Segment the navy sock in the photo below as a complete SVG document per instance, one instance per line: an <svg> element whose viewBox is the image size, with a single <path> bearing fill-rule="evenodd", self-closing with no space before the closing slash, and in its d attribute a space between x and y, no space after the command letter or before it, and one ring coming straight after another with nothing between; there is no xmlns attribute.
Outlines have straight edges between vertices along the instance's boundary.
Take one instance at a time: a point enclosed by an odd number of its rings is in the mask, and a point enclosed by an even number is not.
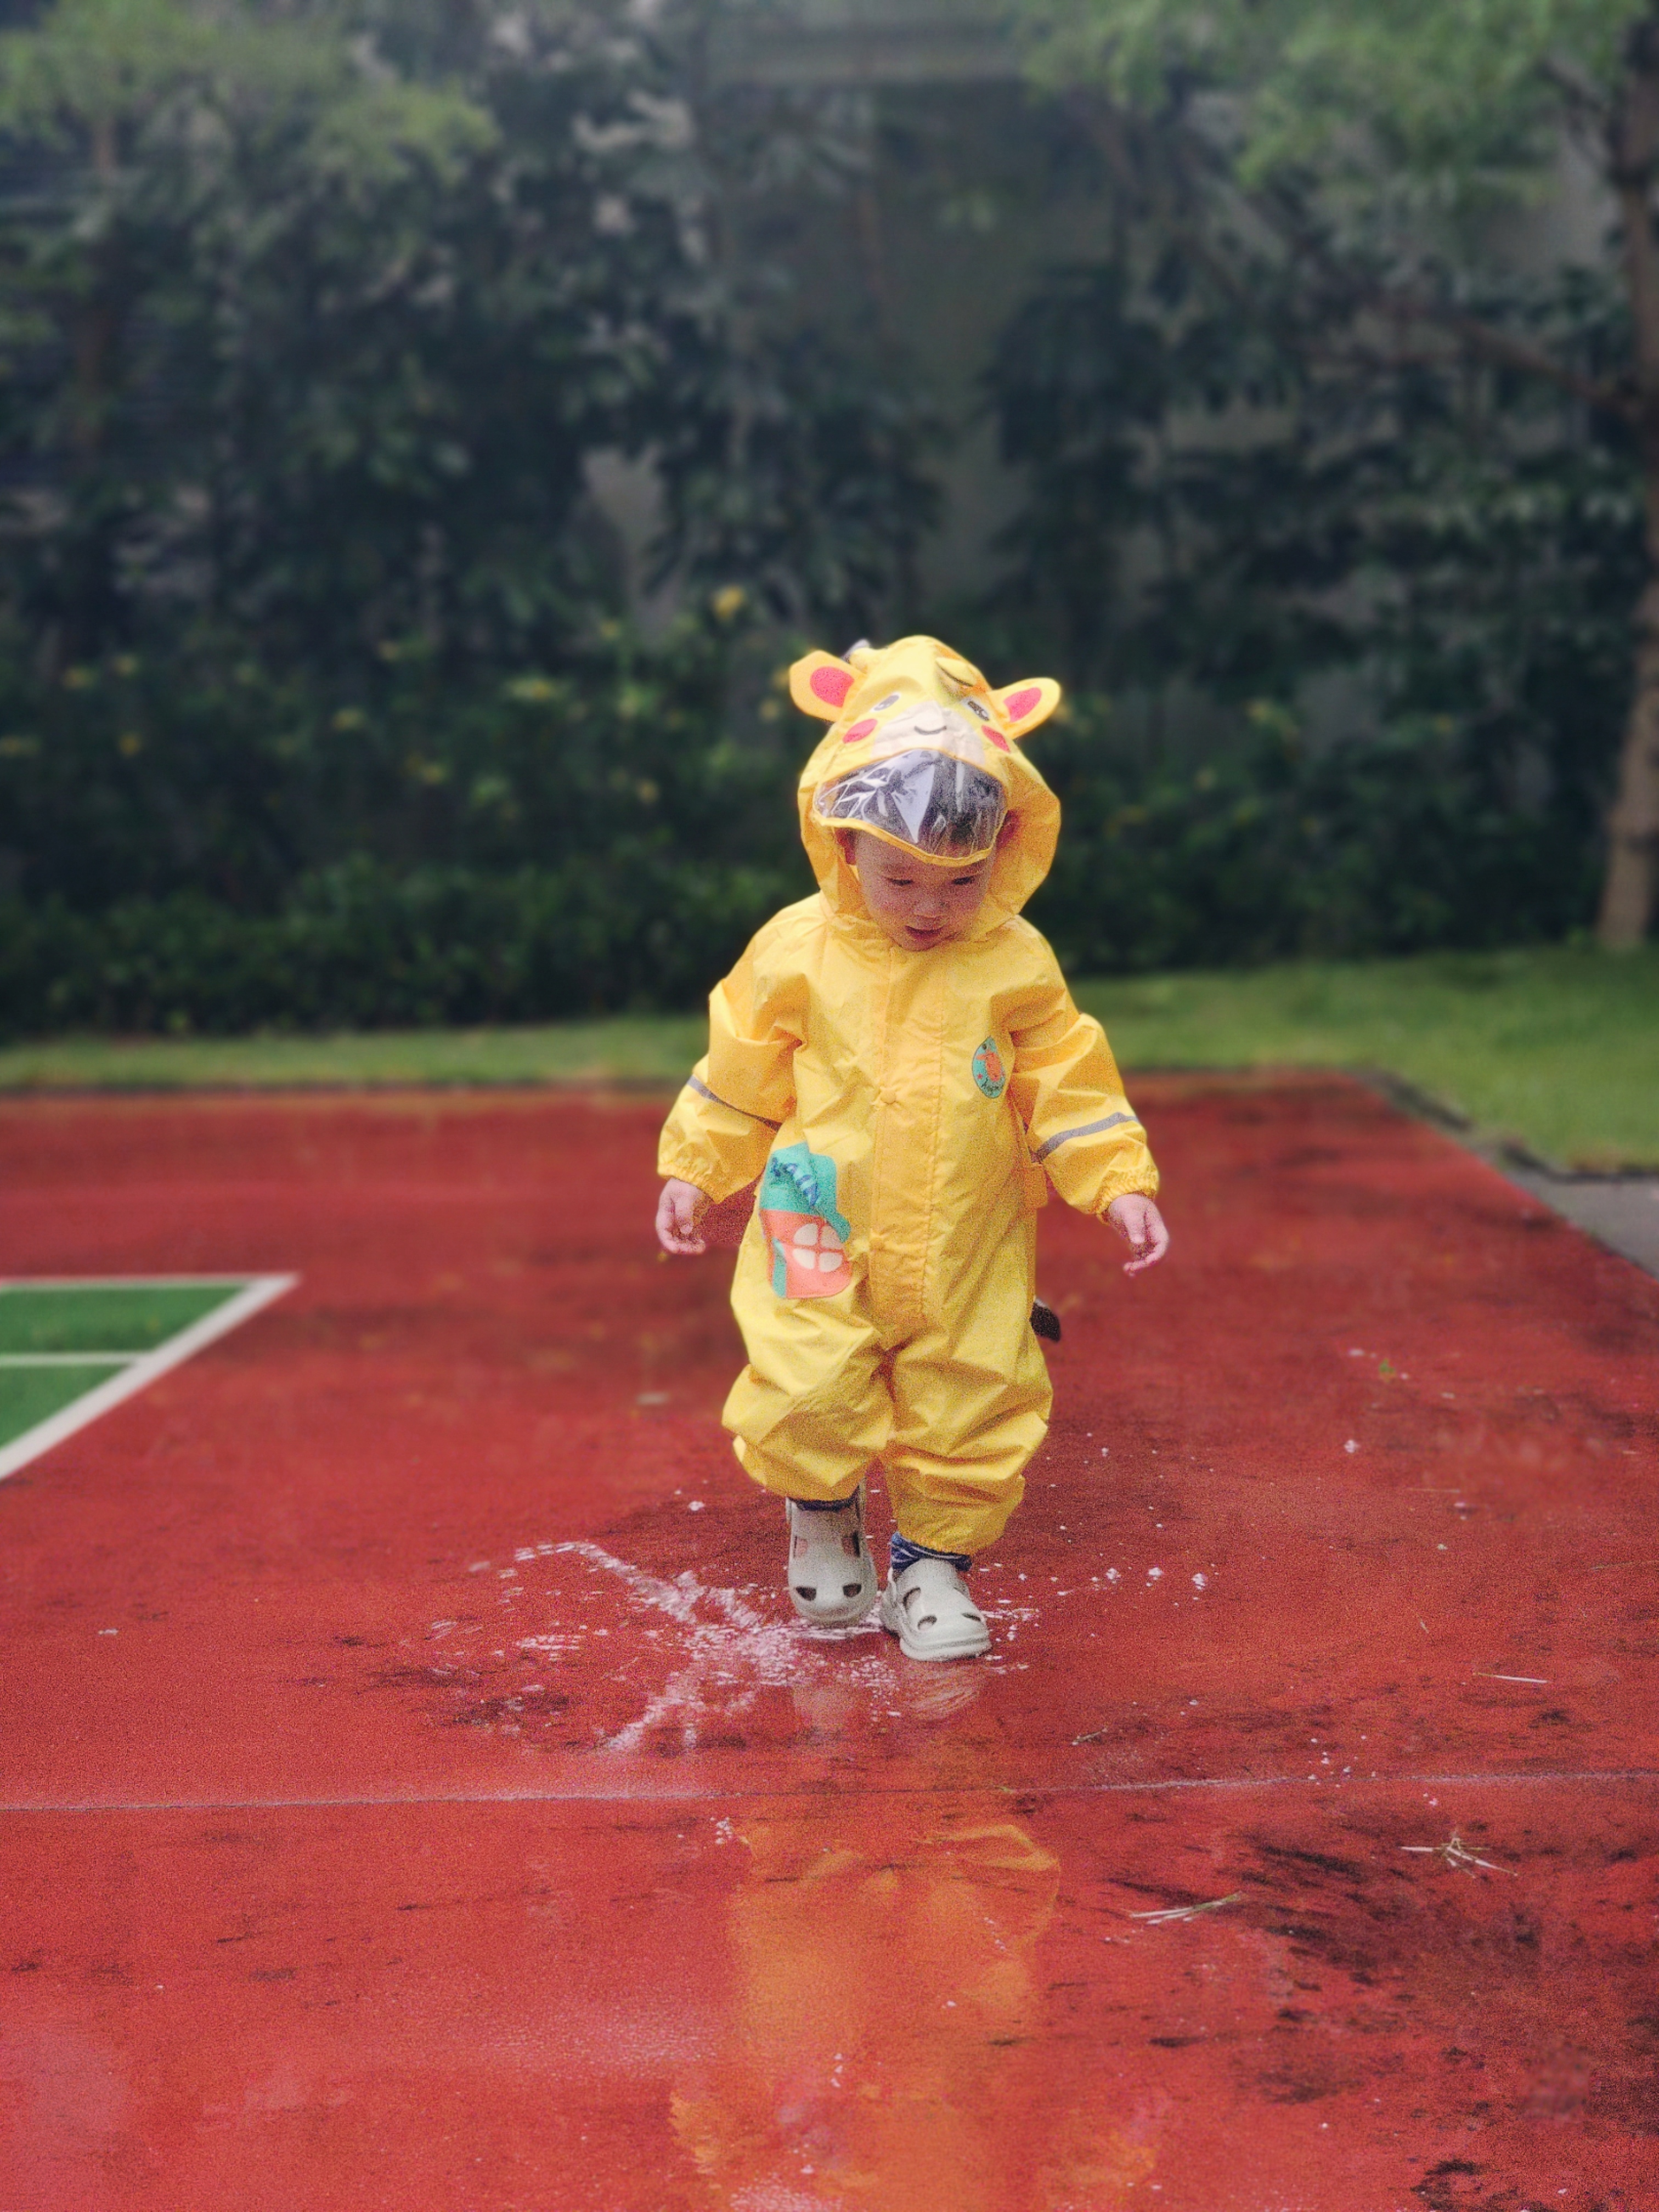
<svg viewBox="0 0 1659 2212"><path fill-rule="evenodd" d="M809 1500L792 1498L788 1502L801 1510L810 1512L838 1512L844 1510L854 1501L851 1498L836 1501Z"/></svg>
<svg viewBox="0 0 1659 2212"><path fill-rule="evenodd" d="M903 1537L896 1531L890 1535L890 1573L896 1576L922 1559L930 1557L945 1559L964 1575L972 1566L972 1556L938 1551Z"/></svg>

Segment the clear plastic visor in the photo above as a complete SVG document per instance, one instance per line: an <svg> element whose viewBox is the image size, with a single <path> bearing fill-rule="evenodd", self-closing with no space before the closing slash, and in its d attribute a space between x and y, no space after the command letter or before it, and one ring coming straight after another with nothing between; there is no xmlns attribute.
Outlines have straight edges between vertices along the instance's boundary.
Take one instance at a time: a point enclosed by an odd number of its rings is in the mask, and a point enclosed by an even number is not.
<svg viewBox="0 0 1659 2212"><path fill-rule="evenodd" d="M1001 784L986 771L948 754L914 749L857 769L843 778L820 787L815 796L813 813L821 823L838 829L866 830L931 859L953 860L981 858L993 849L1008 810Z"/></svg>

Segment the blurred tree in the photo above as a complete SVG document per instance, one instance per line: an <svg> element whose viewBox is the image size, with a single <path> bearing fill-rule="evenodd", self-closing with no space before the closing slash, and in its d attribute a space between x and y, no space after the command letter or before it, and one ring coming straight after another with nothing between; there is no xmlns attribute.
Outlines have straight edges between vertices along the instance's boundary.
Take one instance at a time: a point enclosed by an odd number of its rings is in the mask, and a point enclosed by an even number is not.
<svg viewBox="0 0 1659 2212"><path fill-rule="evenodd" d="M798 633L892 635L916 618L915 553L941 504L929 466L942 441L939 424L886 317L870 253L846 251L854 237L866 246L876 116L868 94L733 82L710 62L719 32L744 15L725 0L667 0L658 32L696 118L703 193L700 220L714 345L702 404L683 409L655 449L667 496L668 526L659 550L659 568L751 587L774 617ZM826 283L826 244L840 246Z"/></svg>
<svg viewBox="0 0 1659 2212"><path fill-rule="evenodd" d="M1633 615L1633 661L1599 924L1605 944L1633 945L1647 933L1659 886L1659 243L1653 201L1659 160L1659 11L1650 0L1485 0L1478 8L1413 0L1384 9L1340 0L1022 0L1034 75L1050 88L1093 82L1111 98L1103 135L1126 179L1154 195L1170 234L1236 291L1269 258L1301 295L1307 325L1391 368L1466 360L1540 381L1629 433L1642 487L1646 568ZM1624 359L1590 369L1525 318L1503 312L1516 289L1492 280L1503 258L1497 215L1547 195L1569 141L1588 152L1613 200L1626 313Z"/></svg>
<svg viewBox="0 0 1659 2212"><path fill-rule="evenodd" d="M240 908L269 910L303 872L363 851L397 868L429 859L507 869L621 837L623 816L659 843L674 828L639 792L670 789L632 702L674 668L690 685L679 830L738 848L755 823L732 804L726 713L766 684L781 623L852 635L891 611L929 500L911 433L918 416L886 362L839 355L786 275L800 227L857 172L859 149L828 110L713 82L698 58L712 0L59 0L0 39L0 886L84 909L195 885ZM654 657L629 637L623 549L590 489L594 456L619 451L654 460L665 501L659 558L692 611ZM786 782L763 708L743 719L767 775ZM586 720L614 751L600 772L576 759Z"/></svg>
<svg viewBox="0 0 1659 2212"><path fill-rule="evenodd" d="M6 378L0 433L19 491L17 615L57 668L137 642L148 617L210 623L271 660L349 678L386 641L418 636L451 676L481 664L532 665L603 587L582 516L585 456L599 444L639 442L674 402L665 387L693 276L674 161L688 134L641 42L617 38L603 9L560 17L555 31L475 18L459 73L423 82L386 58L371 28L331 12L270 15L167 0L61 0L35 29L0 39L0 122L11 144L10 190L0 215Z"/></svg>
<svg viewBox="0 0 1659 2212"><path fill-rule="evenodd" d="M999 340L988 382L1005 456L1024 472L1029 498L1003 540L1012 563L996 604L1042 635L1041 647L1083 684L1159 700L1173 679L1227 707L1242 733L1261 702L1275 702L1281 723L1299 720L1310 679L1341 671L1345 719L1365 731L1437 718L1444 728L1437 756L1465 793L1552 821L1572 912L1582 896L1582 856L1596 848L1618 720L1628 688L1628 610L1642 579L1642 515L1626 428L1512 370L1350 354L1351 328L1319 322L1271 264L1255 270L1247 307L1209 269L1147 225L1111 261L1053 271ZM1602 287L1577 277L1564 286L1510 284L1502 308L1591 375L1617 354L1623 318Z"/></svg>
<svg viewBox="0 0 1659 2212"><path fill-rule="evenodd" d="M1030 496L1004 541L1013 562L991 607L1019 633L1017 654L1058 664L1082 686L1042 757L1072 825L1036 916L1082 970L1559 937L1591 912L1611 735L1626 686L1629 605L1642 569L1640 510L1624 438L1525 378L1346 361L1331 330L1316 345L1267 268L1249 308L1154 232L1123 235L1115 261L1054 271L1001 335L988 382L1005 453L1025 472ZM1229 738L1163 742L1157 720L1111 712L1103 690L1160 701L1172 684L1224 708ZM1575 351L1594 355L1606 303L1575 295L1553 304ZM1303 738L1310 678L1335 672L1321 744Z"/></svg>
<svg viewBox="0 0 1659 2212"><path fill-rule="evenodd" d="M763 331L730 352L702 406L687 410L655 447L668 496L670 520L659 549L664 571L743 582L793 635L831 635L843 646L865 635L891 635L915 617L915 553L941 505L927 463L938 432L931 411L873 361L860 358L817 330Z"/></svg>

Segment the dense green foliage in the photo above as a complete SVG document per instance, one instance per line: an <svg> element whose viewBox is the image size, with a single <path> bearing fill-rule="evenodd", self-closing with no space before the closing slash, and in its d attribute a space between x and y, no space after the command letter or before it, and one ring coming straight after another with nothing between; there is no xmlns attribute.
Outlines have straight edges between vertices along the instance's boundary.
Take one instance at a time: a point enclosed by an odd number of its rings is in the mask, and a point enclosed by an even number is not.
<svg viewBox="0 0 1659 2212"><path fill-rule="evenodd" d="M693 1000L767 910L807 887L804 859L791 845L786 768L763 733L740 745L724 734L743 612L728 600L729 617L681 624L648 656L617 628L554 677L525 673L486 689L441 685L428 659L412 651L393 659L368 703L307 720L308 691L270 696L256 678L149 702L142 660L85 668L59 698L48 738L12 738L0 775L38 830L33 852L46 892L17 905L0 939L0 1000L11 1026L206 1027L493 1018Z"/></svg>
<svg viewBox="0 0 1659 2212"><path fill-rule="evenodd" d="M485 871L596 866L609 854L623 872L651 855L736 862L750 849L770 850L777 767L763 739L738 746L723 734L741 643L741 608L727 620L685 621L647 653L616 623L564 655L558 674L528 672L464 684L444 678L417 645L387 653L372 683L334 706L307 670L283 685L268 681L256 663L230 668L129 654L75 667L46 696L21 702L43 716L34 729L0 738L0 789L31 831L24 888L32 903L55 894L85 913L135 896L161 897L187 890L246 912L273 912L301 875L349 863L366 850L393 872L421 864Z"/></svg>
<svg viewBox="0 0 1659 2212"><path fill-rule="evenodd" d="M1005 605L1094 684L1140 702L1143 732L1169 703L1206 730L1213 788L1204 821L1155 757L1127 799L1140 819L1115 872L1132 884L1173 837L1208 848L1188 903L1166 905L1148 884L1149 965L1289 949L1518 941L1590 921L1632 682L1632 613L1646 578L1641 436L1618 398L1632 346L1629 307L1614 266L1526 267L1491 215L1523 195L1560 153L1561 70L1610 83L1630 7L1393 10L1385 30L1375 11L1306 0L1199 9L1182 0L1027 0L1039 75L1098 89L1077 112L1113 185L1111 247L1091 264L1054 270L994 352L988 388L1006 456L1024 471L1030 497L1007 535ZM1291 730L1300 749L1286 760L1251 732Z"/></svg>
<svg viewBox="0 0 1659 2212"><path fill-rule="evenodd" d="M13 900L0 951L0 1021L18 1025L422 1019L690 998L803 872L775 804L789 782L763 696L781 623L876 626L928 518L921 416L901 382L792 313L786 264L792 221L846 180L817 161L811 112L708 88L697 74L696 8L646 13L609 0L423 7L328 0L282 11L179 0L58 0L32 29L0 37L0 890ZM596 459L650 453L665 496L654 552L625 547L592 495ZM642 557L673 572L695 614L647 651L629 640L623 615Z"/></svg>
<svg viewBox="0 0 1659 2212"><path fill-rule="evenodd" d="M1639 487L1623 429L1521 374L1345 355L1289 285L1264 267L1247 311L1197 257L1158 248L1155 234L1107 264L1055 271L996 353L989 380L1006 454L1024 469L1031 495L1006 541L1012 564L1001 602L1092 684L1154 700L1176 676L1224 734L1212 774L1265 824L1285 814L1256 856L1267 950L1282 951L1310 931L1330 945L1482 941L1486 933L1552 933L1588 919L1629 674L1629 615L1644 574ZM1620 343L1618 307L1577 277L1550 292L1511 281L1507 305L1591 372ZM1174 936L1163 933L1150 964L1214 957L1201 894ZM1294 767L1247 738L1250 729L1307 726L1306 757ZM1151 816L1168 813L1170 787L1153 769ZM1316 678L1327 684L1323 712L1307 704ZM1213 847L1217 868L1234 878L1240 864Z"/></svg>
<svg viewBox="0 0 1659 2212"><path fill-rule="evenodd" d="M412 779L391 731L374 740L387 783L403 786L410 857L391 862L354 853L300 872L277 902L252 911L175 882L88 913L55 899L0 913L0 1003L14 1035L84 1027L232 1033L249 1028L535 1019L600 1008L690 1006L769 912L810 888L791 806L793 726L781 749L734 746L720 736L718 641L695 634L612 686L529 681L516 696L443 726L457 745L419 756ZM1590 863L1565 864L1548 816L1504 803L1481 787L1444 731L1421 724L1358 747L1316 751L1265 711L1246 755L1193 771L1146 774L1114 748L1109 708L1085 699L1044 734L1040 756L1067 810L1060 860L1031 912L1074 970L1103 972L1508 941L1559 934L1583 913Z"/></svg>
<svg viewBox="0 0 1659 2212"><path fill-rule="evenodd" d="M1429 722L1404 724L1365 742L1315 750L1265 706L1247 749L1183 773L1115 768L1105 745L1090 740L1085 714L1055 736L1042 761L1066 806L1066 828L1052 878L1030 909L1070 969L1097 975L1199 965L1242 965L1294 956L1348 957L1448 945L1488 946L1562 935L1584 920L1594 886L1594 852L1562 854L1559 823L1546 811L1507 802L1467 760L1456 733Z"/></svg>
<svg viewBox="0 0 1659 2212"><path fill-rule="evenodd" d="M1288 404L1302 415L1310 387L1344 389L1402 449L1442 450L1436 485L1387 453L1381 486L1356 473L1354 427L1316 447L1318 465L1359 501L1346 511L1387 562L1383 600L1416 598L1433 636L1416 670L1383 669L1383 708L1424 672L1438 692L1502 638L1504 615L1455 574L1450 621L1431 604L1457 540L1490 534L1502 569L1522 556L1522 605L1553 568L1566 572L1569 618L1553 622L1543 659L1571 674L1558 649L1574 626L1601 632L1576 651L1590 679L1541 740L1565 805L1593 788L1604 805L1606 872L1597 930L1607 945L1633 946L1659 909L1659 762L1650 736L1659 709L1659 662L1642 646L1659 617L1659 17L1652 0L1487 0L1462 8L1407 0L1384 9L1346 0L1019 0L1033 75L1054 88L1094 88L1108 143L1144 215L1279 356L1301 364ZM1462 451L1423 443L1413 385L1444 388ZM1554 240L1525 219L1563 198L1601 216L1601 236ZM1525 386L1589 421L1504 423L1504 386ZM1516 270L1566 248L1571 277L1545 312ZM1527 720L1552 682L1514 623L1521 653L1512 721ZM1573 587L1587 552L1616 592L1597 601ZM1607 616L1624 612L1623 684L1610 683ZM1483 425L1471 424L1463 382L1501 387ZM1340 545L1303 536L1330 579L1343 565ZM1503 672L1493 656L1485 702L1453 710L1489 714ZM1561 556L1540 541L1540 523L1561 530ZM1456 637L1458 617L1486 636Z"/></svg>
<svg viewBox="0 0 1659 2212"><path fill-rule="evenodd" d="M537 661L589 602L599 580L582 519L584 457L597 446L638 441L667 404L664 365L687 360L691 273L672 193L641 188L642 160L669 132L639 112L655 82L648 53L607 40L599 22L505 55L478 21L465 74L422 82L352 43L349 23L205 13L169 0L63 0L39 30L0 43L0 108L15 149L4 228L5 334L13 362L0 428L21 494L7 599L13 651L31 672L54 676L114 652L186 649L195 662L246 658L351 684L389 641L419 639L448 674Z"/></svg>
<svg viewBox="0 0 1659 2212"><path fill-rule="evenodd" d="M1387 8L1346 0L1019 0L1035 75L1056 87L1093 82L1148 108L1218 86L1233 93L1224 132L1248 182L1291 178L1317 185L1356 231L1379 241L1397 227L1395 251L1427 254L1443 243L1446 229L1528 193L1557 156L1555 130L1564 106L1617 91L1627 33L1649 12L1646 0L1486 0L1454 9L1433 0L1392 0Z"/></svg>
<svg viewBox="0 0 1659 2212"><path fill-rule="evenodd" d="M811 732L786 711L774 679L797 644L939 625L1000 677L1049 665L1073 686L1073 712L1036 742L1068 809L1059 867L1033 912L1071 962L1103 971L1555 937L1587 920L1641 551L1634 481L1620 426L1514 369L1376 348L1359 306L1246 224L1224 266L1182 221L1190 139L1180 118L1133 142L1109 254L1048 276L996 345L989 399L1028 494L993 603L953 617L916 605L914 556L938 505L927 389L841 274L833 328L799 283L822 214L854 187L859 133L838 104L710 84L700 44L713 4L314 0L295 10L180 0L60 0L0 53L0 1029L201 1029L505 1019L692 1002L766 912L806 888L790 792ZM1492 276L1481 304L1595 378L1625 343L1619 313L1593 281L1552 292ZM623 544L592 495L596 465L648 456L660 497L651 545ZM684 613L647 643L625 616L642 582L672 577ZM1157 720L1175 706L1206 740L1161 745Z"/></svg>
<svg viewBox="0 0 1659 2212"><path fill-rule="evenodd" d="M489 872L428 864L395 872L366 856L301 877L276 915L241 914L194 892L122 902L93 917L57 904L0 914L0 990L24 1035L65 1028L233 1034L259 1026L313 1028L514 1020L611 1007L691 1004L765 914L781 903L782 883L760 868L708 867L690 856L634 860L623 854L561 868Z"/></svg>

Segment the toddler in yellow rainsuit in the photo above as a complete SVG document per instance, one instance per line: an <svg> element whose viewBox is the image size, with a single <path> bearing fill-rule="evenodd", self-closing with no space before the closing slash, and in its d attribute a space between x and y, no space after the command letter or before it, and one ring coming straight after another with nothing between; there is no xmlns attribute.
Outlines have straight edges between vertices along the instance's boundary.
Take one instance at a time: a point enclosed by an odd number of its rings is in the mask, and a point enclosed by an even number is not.
<svg viewBox="0 0 1659 2212"><path fill-rule="evenodd" d="M996 1540L1024 1492L1023 1470L1045 1435L1052 1392L1032 1323L1036 1213L1050 1182L1073 1206L1109 1218L1132 1244L1131 1274L1155 1263L1167 1247L1152 1158L1099 1024L1076 1010L1050 948L1019 911L1048 871L1057 839L1060 805L1018 744L1058 704L1059 686L1037 678L999 690L937 640L912 636L884 649L809 654L790 672L795 704L831 724L799 781L801 832L821 890L768 922L711 998L711 1041L662 1133L658 1237L670 1253L701 1253L701 1214L759 1180L732 1292L749 1358L723 1413L745 1471L788 1503L790 1595L803 1619L832 1627L861 1620L878 1595L863 1533L863 1479L874 1461L884 1466L896 1526L881 1619L913 1659L945 1659L983 1653L990 1638L964 1580L974 1555Z"/></svg>

